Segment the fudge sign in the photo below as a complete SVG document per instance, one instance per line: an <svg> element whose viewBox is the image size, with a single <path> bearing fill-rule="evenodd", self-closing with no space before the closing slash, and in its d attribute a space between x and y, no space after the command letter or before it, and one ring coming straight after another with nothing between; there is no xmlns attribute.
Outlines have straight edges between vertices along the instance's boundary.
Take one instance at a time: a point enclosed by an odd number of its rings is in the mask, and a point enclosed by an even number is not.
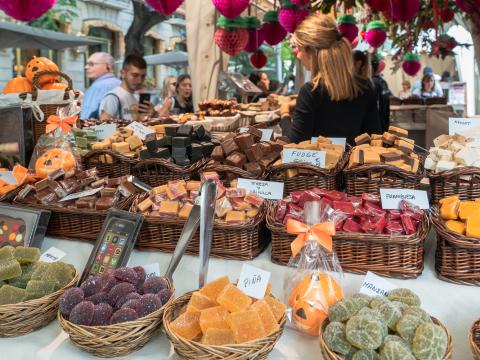
<svg viewBox="0 0 480 360"><path fill-rule="evenodd" d="M430 207L428 196L426 191L406 189L380 189L381 200L383 209L399 209L400 203L403 200L407 201L412 204L422 209L429 209Z"/></svg>
<svg viewBox="0 0 480 360"><path fill-rule="evenodd" d="M258 180L254 180L239 178L237 184L237 188L244 188L248 193L252 193L256 195L265 199L274 200L279 200L283 198L284 184L279 182L262 181Z"/></svg>
<svg viewBox="0 0 480 360"><path fill-rule="evenodd" d="M307 163L321 168L325 168L326 152L322 151L311 150L289 149L283 149L283 156L282 160L283 164L296 162L297 163Z"/></svg>

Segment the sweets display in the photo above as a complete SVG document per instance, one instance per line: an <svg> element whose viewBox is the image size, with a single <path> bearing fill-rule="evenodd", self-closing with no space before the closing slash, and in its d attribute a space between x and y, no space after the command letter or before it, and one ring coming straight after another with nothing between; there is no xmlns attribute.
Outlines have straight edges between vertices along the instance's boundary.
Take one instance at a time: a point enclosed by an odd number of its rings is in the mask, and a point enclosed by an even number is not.
<svg viewBox="0 0 480 360"><path fill-rule="evenodd" d="M271 94L269 94L265 101L258 102L254 103L244 104L239 104L239 106L240 110L245 111L253 111L257 112L268 111L274 111L278 109L279 107L279 103L278 96Z"/></svg>
<svg viewBox="0 0 480 360"><path fill-rule="evenodd" d="M216 117L227 117L236 116L238 109L238 104L236 100L237 99L229 100L212 99L208 100L200 101L198 105L200 110L198 114L200 118L205 116Z"/></svg>
<svg viewBox="0 0 480 360"><path fill-rule="evenodd" d="M433 140L434 146L429 149L429 154L425 161L425 169L437 172L452 170L460 167L471 166L480 166L480 139L472 138L467 138L461 135L456 134L452 136L448 135L442 135Z"/></svg>
<svg viewBox="0 0 480 360"><path fill-rule="evenodd" d="M75 145L78 150L79 148L80 155L84 156L91 150L93 145L98 142L97 132L92 128L91 130L87 127L83 129L76 128L72 128L72 132L75 140Z"/></svg>
<svg viewBox="0 0 480 360"><path fill-rule="evenodd" d="M16 184L10 184L0 178L0 198L4 196L10 192L25 184L34 182L36 179L29 173L28 169L18 164L13 167L12 173L16 180ZM0 172L5 171L9 171L6 169L0 169Z"/></svg>
<svg viewBox="0 0 480 360"><path fill-rule="evenodd" d="M263 299L257 300L246 295L239 289L225 276L209 283L199 290L193 293L185 311L176 318L170 325L172 332L186 340L197 341L205 345L216 345L239 344L264 338L280 329L280 323L285 313L286 306L278 300L270 295L268 289Z"/></svg>
<svg viewBox="0 0 480 360"><path fill-rule="evenodd" d="M424 211L403 200L399 210L382 210L380 196L366 193L359 197L351 197L344 193L334 190L330 191L314 188L310 190L293 192L286 198L277 202L277 210L275 216L275 222L285 224L290 219L306 222L304 208L307 202L319 201L320 210L329 213L335 222L337 231L343 232L377 234L402 235L408 235L416 233L420 222L424 216Z"/></svg>
<svg viewBox="0 0 480 360"><path fill-rule="evenodd" d="M466 236L480 239L480 199L476 199L473 201L460 201L459 196L450 196L439 201L440 209L440 216L445 222L445 226L452 231Z"/></svg>
<svg viewBox="0 0 480 360"><path fill-rule="evenodd" d="M414 141L408 138L408 131L394 126L390 126L387 132L381 135L376 134L369 135L365 133L355 138L355 146L352 151L348 165L349 168L364 164L385 164L397 167L408 172L417 173L420 167L420 160L418 156L414 151L415 146Z"/></svg>
<svg viewBox="0 0 480 360"><path fill-rule="evenodd" d="M37 248L28 248L20 246L15 248L11 246L5 246L0 249L0 305L13 304L43 297L61 289L71 282L74 277L76 272L74 266L61 262L47 263L39 261L41 251Z"/></svg>
<svg viewBox="0 0 480 360"><path fill-rule="evenodd" d="M91 326L104 326L137 320L158 310L169 301L172 296L172 291L169 287L168 282L165 278L154 276L147 278L144 267L138 266L133 268L123 267L117 269L111 274L91 276L78 287L67 290L60 298L60 313L71 322L78 325Z"/></svg>
<svg viewBox="0 0 480 360"><path fill-rule="evenodd" d="M328 313L329 323L320 335L328 348L337 354L350 359L392 359L415 360L434 359L443 360L448 347L448 335L443 327L434 323L428 313L420 307L421 303L420 298L414 293L407 289L395 289L389 292L388 297L372 297L359 293L347 299L342 300L330 307Z"/></svg>

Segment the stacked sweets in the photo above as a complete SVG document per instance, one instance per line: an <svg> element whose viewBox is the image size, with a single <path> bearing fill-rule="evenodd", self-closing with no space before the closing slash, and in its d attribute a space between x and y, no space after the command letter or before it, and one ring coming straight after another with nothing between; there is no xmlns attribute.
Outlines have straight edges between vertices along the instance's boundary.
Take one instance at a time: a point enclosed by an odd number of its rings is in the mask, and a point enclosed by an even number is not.
<svg viewBox="0 0 480 360"><path fill-rule="evenodd" d="M452 231L466 236L480 239L480 199L476 199L475 201L460 201L459 196L450 196L439 201L440 207L440 215L443 220L445 220L445 226Z"/></svg>

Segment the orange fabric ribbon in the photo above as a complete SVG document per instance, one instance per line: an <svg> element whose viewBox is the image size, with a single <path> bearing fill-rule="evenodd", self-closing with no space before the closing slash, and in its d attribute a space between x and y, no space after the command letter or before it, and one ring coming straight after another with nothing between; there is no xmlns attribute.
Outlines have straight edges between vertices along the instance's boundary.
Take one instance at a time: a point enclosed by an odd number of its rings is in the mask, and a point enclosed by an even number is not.
<svg viewBox="0 0 480 360"><path fill-rule="evenodd" d="M61 118L55 115L50 115L47 120L46 133L49 133L53 131L58 128L61 128L63 132L68 133L70 132L72 127L71 125L75 125L77 121L78 117L79 116L74 116L63 118Z"/></svg>
<svg viewBox="0 0 480 360"><path fill-rule="evenodd" d="M329 251L332 251L333 247L333 241L332 236L336 234L334 222L325 222L313 226L309 226L299 221L291 219L288 219L287 224L287 233L297 235L296 239L291 244L291 248L293 256L296 256L305 245L308 240L313 240L318 242L322 246Z"/></svg>

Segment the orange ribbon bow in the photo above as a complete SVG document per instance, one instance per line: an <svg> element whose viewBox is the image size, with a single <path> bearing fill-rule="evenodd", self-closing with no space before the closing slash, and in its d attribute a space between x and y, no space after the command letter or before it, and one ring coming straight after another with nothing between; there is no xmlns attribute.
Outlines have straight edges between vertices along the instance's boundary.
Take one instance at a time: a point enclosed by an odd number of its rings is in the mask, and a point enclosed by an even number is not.
<svg viewBox="0 0 480 360"><path fill-rule="evenodd" d="M291 248L293 256L297 255L299 251L303 248L308 240L313 240L318 242L322 246L329 251L332 251L333 245L333 241L332 236L336 234L334 222L325 222L313 226L309 226L299 221L291 219L288 219L287 224L287 233L297 235L296 239L291 244Z"/></svg>
<svg viewBox="0 0 480 360"><path fill-rule="evenodd" d="M72 127L71 125L75 125L77 121L78 117L79 116L74 116L63 118L61 118L55 115L50 115L47 120L46 132L49 133L60 127L61 128L63 132L68 133L70 132Z"/></svg>

